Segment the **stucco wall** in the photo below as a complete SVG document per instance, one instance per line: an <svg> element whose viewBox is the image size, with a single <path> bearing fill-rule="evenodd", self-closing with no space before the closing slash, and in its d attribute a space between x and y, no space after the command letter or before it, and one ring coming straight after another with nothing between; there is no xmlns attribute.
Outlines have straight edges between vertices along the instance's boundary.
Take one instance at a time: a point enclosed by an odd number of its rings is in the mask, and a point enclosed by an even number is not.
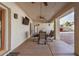
<svg viewBox="0 0 79 59"><path fill-rule="evenodd" d="M13 3L9 2L11 3L7 2L2 2L2 4L3 4L9 8L11 9L11 50L12 50L18 46L22 43L31 36L30 35L29 27L30 29L29 25L23 25L22 22L22 17L27 16L28 17L23 10L20 9L16 4L12 2ZM17 13L18 15L18 19L14 19L14 13ZM26 32L28 32L28 37L26 37ZM6 21L8 21L7 19ZM7 15L6 14L6 16L7 16ZM7 35L7 37L8 37L8 36Z"/></svg>
<svg viewBox="0 0 79 59"><path fill-rule="evenodd" d="M51 23L34 23L32 26L33 32L34 34L34 27L33 29L34 25L39 24L38 29L38 34L40 30L41 32L41 30L44 31L49 34L51 30L54 31L54 23L53 22ZM37 28L35 28L35 33L37 33Z"/></svg>
<svg viewBox="0 0 79 59"><path fill-rule="evenodd" d="M62 8L60 9L62 10L58 10L60 11L56 14L54 14L56 15L52 18L55 19L60 16L67 11L72 8L74 8L74 22L75 26L74 35L74 48L75 52L73 52L77 55L79 55L79 3L69 3L69 4L65 6ZM63 12L60 12L61 11ZM56 28L55 27L55 29L56 29Z"/></svg>

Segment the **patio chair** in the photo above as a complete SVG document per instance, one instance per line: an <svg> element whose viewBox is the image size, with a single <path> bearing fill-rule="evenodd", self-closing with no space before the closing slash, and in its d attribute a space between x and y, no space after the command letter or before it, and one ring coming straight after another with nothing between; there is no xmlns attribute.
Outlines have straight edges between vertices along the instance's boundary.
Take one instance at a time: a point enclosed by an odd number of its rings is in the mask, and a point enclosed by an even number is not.
<svg viewBox="0 0 79 59"><path fill-rule="evenodd" d="M39 34L38 44L46 44L46 40L47 40L46 36L46 32L40 31Z"/></svg>
<svg viewBox="0 0 79 59"><path fill-rule="evenodd" d="M48 34L47 41L48 41L52 42L54 39L54 31L50 31L49 36Z"/></svg>

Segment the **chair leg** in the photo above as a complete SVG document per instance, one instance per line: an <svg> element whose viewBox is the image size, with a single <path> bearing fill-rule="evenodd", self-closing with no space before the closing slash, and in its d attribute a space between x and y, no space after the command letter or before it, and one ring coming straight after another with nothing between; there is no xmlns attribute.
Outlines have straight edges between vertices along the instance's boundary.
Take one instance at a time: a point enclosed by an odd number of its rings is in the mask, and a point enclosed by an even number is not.
<svg viewBox="0 0 79 59"><path fill-rule="evenodd" d="M39 43L40 39L41 38L38 38L38 44L41 44Z"/></svg>
<svg viewBox="0 0 79 59"><path fill-rule="evenodd" d="M44 42L45 46L47 42L47 37L45 40L45 44Z"/></svg>

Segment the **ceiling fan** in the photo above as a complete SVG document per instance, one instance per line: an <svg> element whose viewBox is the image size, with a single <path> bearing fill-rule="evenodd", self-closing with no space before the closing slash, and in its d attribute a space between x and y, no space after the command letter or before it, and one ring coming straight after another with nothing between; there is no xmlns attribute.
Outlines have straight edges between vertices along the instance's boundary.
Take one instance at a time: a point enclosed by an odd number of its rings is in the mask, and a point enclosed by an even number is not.
<svg viewBox="0 0 79 59"><path fill-rule="evenodd" d="M47 2L43 2L44 6L48 6L48 3ZM35 2L32 2L33 5Z"/></svg>
<svg viewBox="0 0 79 59"><path fill-rule="evenodd" d="M45 21L46 19L42 14L42 6L43 8L42 3L45 5L43 6L48 6L48 3L46 2L42 2L41 4L40 2L40 15L38 17L40 20ZM32 2L32 4L36 3L37 2Z"/></svg>

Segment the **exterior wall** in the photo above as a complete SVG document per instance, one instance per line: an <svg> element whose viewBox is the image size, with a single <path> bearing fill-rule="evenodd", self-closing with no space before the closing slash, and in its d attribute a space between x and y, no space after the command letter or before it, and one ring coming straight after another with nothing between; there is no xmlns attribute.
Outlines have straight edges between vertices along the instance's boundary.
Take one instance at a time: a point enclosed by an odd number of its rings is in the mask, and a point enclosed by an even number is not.
<svg viewBox="0 0 79 59"><path fill-rule="evenodd" d="M54 19L55 19L60 16L67 11L73 7L74 9L75 16L74 17L75 28L74 33L74 42L75 40L74 45L75 45L74 48L75 52L73 52L77 55L79 55L79 3L74 3L76 2L72 3L71 3L67 5L62 8L61 9L53 18ZM61 11L63 12L60 12ZM55 29L56 31L56 28Z"/></svg>
<svg viewBox="0 0 79 59"><path fill-rule="evenodd" d="M11 18L11 50L15 49L17 47L26 40L30 37L30 32L29 29L30 31L29 27L30 29L29 25L23 25L22 22L22 17L23 17L27 16L28 18L27 14L22 10L14 3L12 2L13 3L9 2L11 3L7 2L2 2L2 4L3 4L9 8L10 8L11 12L11 16L10 14ZM18 15L18 19L14 19L14 13L17 13ZM9 39L7 38L8 36L8 29L6 30L7 32L6 31L7 34L5 40L6 38ZM26 31L28 33L28 37L26 37ZM6 40L7 44L9 43L7 42L8 40ZM8 26L7 24L9 23L7 23L6 26ZM5 21L8 22L8 20ZM7 15L6 17L8 17ZM29 19L30 19L30 18L29 17ZM8 27L6 27L6 28L7 28Z"/></svg>
<svg viewBox="0 0 79 59"><path fill-rule="evenodd" d="M38 23L32 24L33 33L34 33L34 25L39 24L38 29L38 34L40 30L47 32L49 34L52 29L53 32L54 28L54 23L53 22L51 23ZM35 29L36 31L37 29L38 28ZM49 26L49 24L50 24L50 25ZM37 31L36 32L37 34Z"/></svg>
<svg viewBox="0 0 79 59"><path fill-rule="evenodd" d="M58 21L60 21L58 17L56 20L55 18L55 38L56 40L60 40L60 22Z"/></svg>
<svg viewBox="0 0 79 59"><path fill-rule="evenodd" d="M79 55L79 3L75 3L74 5L75 11L75 54L78 55Z"/></svg>

